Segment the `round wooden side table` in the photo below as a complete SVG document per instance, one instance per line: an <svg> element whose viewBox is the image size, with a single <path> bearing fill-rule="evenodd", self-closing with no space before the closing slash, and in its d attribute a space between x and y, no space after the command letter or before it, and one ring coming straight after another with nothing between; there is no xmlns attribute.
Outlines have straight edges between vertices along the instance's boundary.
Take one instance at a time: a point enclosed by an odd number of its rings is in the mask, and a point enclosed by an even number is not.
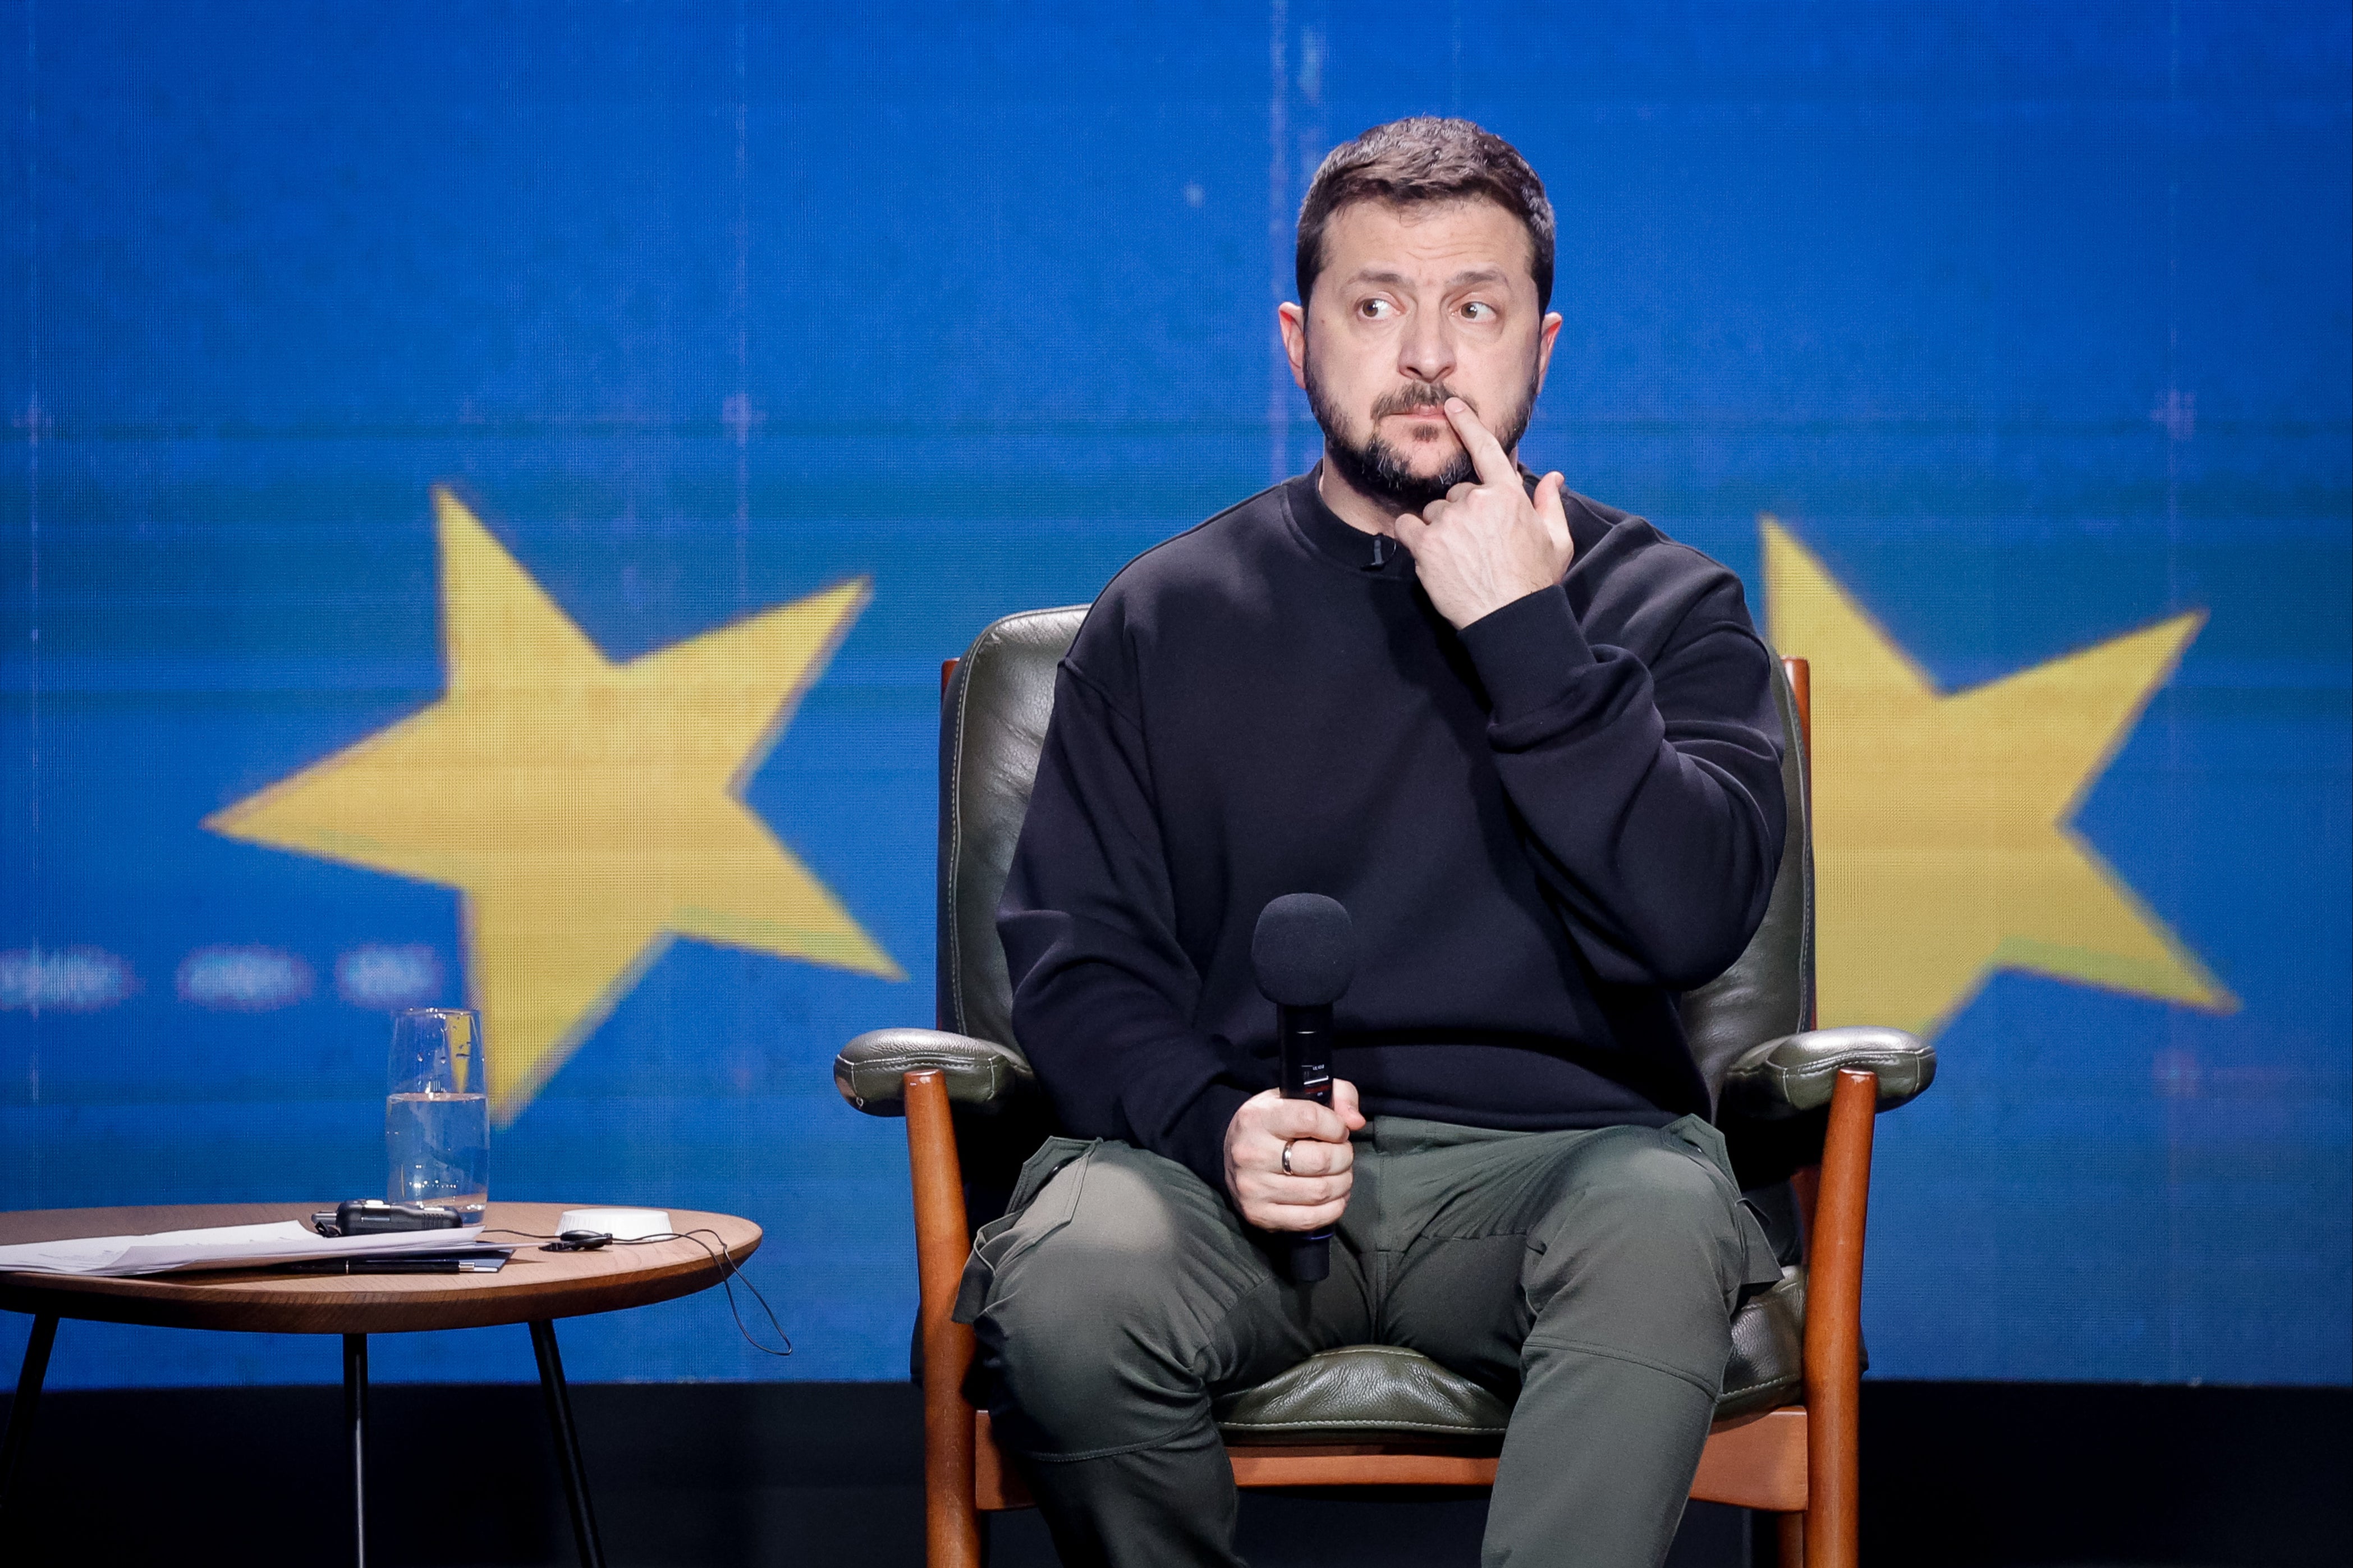
<svg viewBox="0 0 2353 1568"><path fill-rule="evenodd" d="M692 1211L669 1210L675 1230L710 1232L694 1240L608 1246L593 1251L546 1253L532 1237L553 1235L563 1210L586 1205L493 1202L486 1216L484 1240L518 1247L502 1270L470 1274L288 1275L253 1269L123 1279L0 1272L0 1309L31 1314L35 1319L0 1454L0 1531L7 1526L11 1484L28 1439L60 1318L180 1328L343 1335L346 1428L353 1481L356 1561L364 1568L366 1540L364 1475L368 1335L528 1323L583 1565L601 1568L602 1559L554 1329L554 1320L654 1303L708 1289L758 1247L763 1232L747 1219ZM0 1213L0 1245L305 1219L332 1202L99 1208Z"/></svg>

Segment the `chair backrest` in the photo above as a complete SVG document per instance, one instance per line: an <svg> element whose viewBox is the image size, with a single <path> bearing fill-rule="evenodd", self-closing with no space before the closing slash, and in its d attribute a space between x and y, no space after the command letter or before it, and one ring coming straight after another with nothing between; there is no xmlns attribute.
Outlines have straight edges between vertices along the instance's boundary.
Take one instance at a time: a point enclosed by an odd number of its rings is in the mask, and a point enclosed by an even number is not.
<svg viewBox="0 0 2353 1568"><path fill-rule="evenodd" d="M995 928L996 912L1027 806L1052 704L1056 667L1074 638L1088 607L1082 605L1026 612L999 620L980 633L949 679L942 708L938 916L938 1026L1012 1046L1009 976ZM1813 981L1813 880L1803 734L1788 679L1775 660L1775 693L1784 731L1788 824L1783 858L1764 921L1740 958L1722 976L1681 998L1682 1015L1696 1060L1715 1097L1735 1057L1754 1044L1810 1026Z"/></svg>
<svg viewBox="0 0 2353 1568"><path fill-rule="evenodd" d="M1806 733L1782 660L1772 659L1775 703L1782 722L1785 837L1781 859L1764 920L1739 958L1716 979L1680 997L1680 1011L1692 1051L1715 1103L1735 1058L1756 1044L1811 1027L1814 1020L1815 896Z"/></svg>
<svg viewBox="0 0 2353 1568"><path fill-rule="evenodd" d="M940 1028L1018 1047L1011 1026L1009 973L996 930L997 910L1027 809L1052 706L1057 667L1076 637L1089 606L1077 605L1020 613L997 621L982 631L955 668L944 693L941 713L937 1005Z"/></svg>

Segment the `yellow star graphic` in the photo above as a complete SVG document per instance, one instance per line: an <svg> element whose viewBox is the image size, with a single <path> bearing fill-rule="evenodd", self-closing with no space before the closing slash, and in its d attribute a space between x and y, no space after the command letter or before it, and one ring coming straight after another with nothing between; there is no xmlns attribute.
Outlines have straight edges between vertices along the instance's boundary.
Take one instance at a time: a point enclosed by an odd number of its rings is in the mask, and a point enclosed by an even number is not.
<svg viewBox="0 0 2353 1568"><path fill-rule="evenodd" d="M608 661L459 500L437 489L447 695L428 708L207 818L205 826L231 837L462 889L470 991L483 1016L493 1117L509 1122L678 934L898 980L902 972L739 797L869 596L860 578L625 662Z"/></svg>
<svg viewBox="0 0 2353 1568"><path fill-rule="evenodd" d="M2077 808L2202 624L2203 612L2190 612L1973 689L1946 694L1774 518L1761 519L1773 641L1780 651L1810 659L1813 703L1820 981L1824 1025L1877 1022L1927 1034L1942 1026L1998 968L2011 968L2225 1012L2237 1003L2071 826Z"/></svg>

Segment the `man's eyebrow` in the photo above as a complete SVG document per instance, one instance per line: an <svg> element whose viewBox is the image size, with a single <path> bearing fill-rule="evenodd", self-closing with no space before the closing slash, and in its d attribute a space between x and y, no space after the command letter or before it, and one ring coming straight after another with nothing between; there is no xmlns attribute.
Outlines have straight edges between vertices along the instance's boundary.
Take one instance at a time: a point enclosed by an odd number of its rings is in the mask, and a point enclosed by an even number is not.
<svg viewBox="0 0 2353 1568"><path fill-rule="evenodd" d="M1472 283L1507 281L1508 274L1499 267L1482 267L1459 271L1447 280L1446 287L1451 289ZM1396 270L1366 268L1359 270L1349 281L1410 287L1418 280Z"/></svg>

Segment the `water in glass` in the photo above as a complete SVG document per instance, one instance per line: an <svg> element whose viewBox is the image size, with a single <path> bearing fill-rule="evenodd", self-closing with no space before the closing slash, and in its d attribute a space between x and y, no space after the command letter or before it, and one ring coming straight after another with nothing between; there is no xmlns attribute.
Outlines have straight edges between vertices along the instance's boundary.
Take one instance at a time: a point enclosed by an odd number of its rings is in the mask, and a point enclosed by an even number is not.
<svg viewBox="0 0 2353 1568"><path fill-rule="evenodd" d="M478 1017L471 1010L427 1008L408 1010L395 1016L385 1118L388 1197L396 1202L425 1202L478 1210L486 1204L489 1139L487 1059Z"/></svg>
<svg viewBox="0 0 2353 1568"><path fill-rule="evenodd" d="M388 1096L385 1113L385 1140L389 1170L388 1196L396 1201L479 1206L486 1203L489 1138L487 1095L407 1093Z"/></svg>

